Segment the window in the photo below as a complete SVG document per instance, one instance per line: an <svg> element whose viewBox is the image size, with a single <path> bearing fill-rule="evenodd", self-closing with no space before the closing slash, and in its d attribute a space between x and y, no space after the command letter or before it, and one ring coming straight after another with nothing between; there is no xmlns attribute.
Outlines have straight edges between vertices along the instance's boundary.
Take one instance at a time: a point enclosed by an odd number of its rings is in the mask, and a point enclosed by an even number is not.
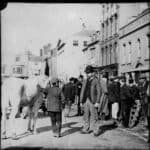
<svg viewBox="0 0 150 150"><path fill-rule="evenodd" d="M101 51L102 55L102 63L100 64L104 65L104 49L102 47Z"/></svg>
<svg viewBox="0 0 150 150"><path fill-rule="evenodd" d="M139 38L137 40L137 46L138 58L142 57L141 56L141 42Z"/></svg>
<svg viewBox="0 0 150 150"><path fill-rule="evenodd" d="M125 64L126 54L126 44L123 44L122 57L121 55L122 61L122 63Z"/></svg>
<svg viewBox="0 0 150 150"><path fill-rule="evenodd" d="M84 40L83 45L86 47L88 45L86 40L85 42Z"/></svg>
<svg viewBox="0 0 150 150"><path fill-rule="evenodd" d="M16 58L16 62L18 62L20 59L21 58L17 56Z"/></svg>
<svg viewBox="0 0 150 150"><path fill-rule="evenodd" d="M78 40L74 40L73 42L73 46L78 46Z"/></svg>
<svg viewBox="0 0 150 150"><path fill-rule="evenodd" d="M40 49L40 56L43 56L43 51L44 50Z"/></svg>
<svg viewBox="0 0 150 150"><path fill-rule="evenodd" d="M131 56L132 48L131 41L129 41L129 53L128 57L129 55L128 62L131 63Z"/></svg>

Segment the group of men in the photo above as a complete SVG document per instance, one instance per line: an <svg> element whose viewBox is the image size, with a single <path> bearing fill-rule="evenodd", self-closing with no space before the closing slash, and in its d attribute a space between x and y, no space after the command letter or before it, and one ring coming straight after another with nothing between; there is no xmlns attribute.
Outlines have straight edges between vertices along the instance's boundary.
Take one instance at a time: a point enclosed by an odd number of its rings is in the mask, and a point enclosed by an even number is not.
<svg viewBox="0 0 150 150"><path fill-rule="evenodd" d="M98 77L93 66L88 66L84 69L87 76L85 80L81 74L78 79L74 78L73 77L69 79L69 82L63 85L60 89L58 80L52 80L52 87L47 91L48 95L48 111L51 117L54 135L58 137L61 136L61 117L62 107L66 106L65 107L65 117L69 117L72 103L77 103L77 116L83 115L84 123L81 133L87 134L93 132L94 137L95 136L99 135L99 124L98 120L104 120L111 119L115 125L124 127L128 127L129 123L129 119L131 107L133 106L136 100L140 100L142 107L142 115L145 121L147 121L148 127L150 129L150 110L149 97L150 99L149 90L149 84L146 80L146 77L140 77L139 83L135 83L135 78L127 78L124 76L116 77L118 76L108 76L107 72L102 72L101 77Z"/></svg>
<svg viewBox="0 0 150 150"><path fill-rule="evenodd" d="M85 124L82 130L82 133L89 133L93 132L95 136L99 135L100 131L99 132L98 118L99 116L101 120L106 119L111 119L117 127L118 126L125 127L129 127L129 122L130 112L132 107L135 103L136 100L139 100L141 105L141 116L146 124L145 124L148 128L149 130L150 126L150 100L149 89L150 85L146 78L146 76L141 76L138 83L136 83L135 78L135 76L118 76L110 76L105 72L103 72L101 77L99 78L97 77L93 67L91 66L87 66L85 70L85 72L87 75L87 79L83 84L80 96L80 100L81 106L84 106L84 120ZM150 134L148 140L148 143L150 139Z"/></svg>

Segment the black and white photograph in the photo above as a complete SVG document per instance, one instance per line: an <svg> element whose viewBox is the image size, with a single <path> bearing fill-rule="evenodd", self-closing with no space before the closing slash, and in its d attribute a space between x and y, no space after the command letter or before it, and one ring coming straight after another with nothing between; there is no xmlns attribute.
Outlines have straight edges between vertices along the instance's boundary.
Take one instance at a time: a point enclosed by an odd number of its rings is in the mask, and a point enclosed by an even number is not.
<svg viewBox="0 0 150 150"><path fill-rule="evenodd" d="M87 3L57 3L21 2L7 2L6 7L1 9L0 14L1 38L1 140L0 149L7 150L23 150L34 149L38 150L55 149L125 149L140 149L149 150L150 146L150 43L150 2L137 2L131 3L127 2Z"/></svg>

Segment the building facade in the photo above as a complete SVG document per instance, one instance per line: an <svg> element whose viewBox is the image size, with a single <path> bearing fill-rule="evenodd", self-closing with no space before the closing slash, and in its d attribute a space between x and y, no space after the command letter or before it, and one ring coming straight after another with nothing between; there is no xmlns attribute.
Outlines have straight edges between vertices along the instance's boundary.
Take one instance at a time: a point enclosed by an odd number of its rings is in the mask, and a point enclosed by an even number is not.
<svg viewBox="0 0 150 150"><path fill-rule="evenodd" d="M102 7L102 11L103 19L101 23L101 32L100 49L100 55L99 70L104 69L106 69L109 73L110 74L117 74L118 70L118 45L119 35L118 33L119 29L118 24L119 26L119 5L116 3L111 4L111 3L109 4L103 4Z"/></svg>
<svg viewBox="0 0 150 150"><path fill-rule="evenodd" d="M84 54L84 57L88 59L87 60L86 65L92 65L94 67L98 67L100 63L100 57L99 53L100 49L100 43L99 45L100 39L100 31L96 31L92 36L91 34L91 38L88 42L86 46L86 48L85 46L83 50L82 50Z"/></svg>
<svg viewBox="0 0 150 150"><path fill-rule="evenodd" d="M63 39L63 40L66 44L65 45L61 50L57 51L57 73L58 77L65 81L66 82L68 81L70 77L77 77L81 74L84 74L84 70L86 66L88 63L89 59L82 50L86 47L91 38L90 36L94 33L95 33L95 30L91 30L83 29L81 31L69 36L69 37Z"/></svg>
<svg viewBox="0 0 150 150"><path fill-rule="evenodd" d="M149 67L150 61L150 41L149 37L150 33L150 8L147 8L138 15L135 19L131 21L120 29L120 34L119 41L120 39L119 47L120 51L119 64L119 74L126 73L135 72L136 74L136 79L137 77L137 80L139 75L145 73L148 77L150 69L149 71L150 65Z"/></svg>

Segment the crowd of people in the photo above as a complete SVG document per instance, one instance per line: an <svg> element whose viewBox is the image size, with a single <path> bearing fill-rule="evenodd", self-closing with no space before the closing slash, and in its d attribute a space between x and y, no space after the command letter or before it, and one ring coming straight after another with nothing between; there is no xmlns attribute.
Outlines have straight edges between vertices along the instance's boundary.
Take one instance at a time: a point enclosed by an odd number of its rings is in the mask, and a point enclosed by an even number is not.
<svg viewBox="0 0 150 150"><path fill-rule="evenodd" d="M112 120L115 125L120 127L127 128L129 127L129 123L131 112L131 108L135 105L137 100L140 104L141 108L138 115L140 119L144 121L144 125L150 128L150 92L149 90L150 86L149 82L145 76L140 76L138 83L135 80L135 76L134 74L126 76L122 75L123 76L108 76L108 73L104 71L101 72L101 74L97 74L97 73L92 66L88 66L84 69L87 76L85 79L83 75L81 75L77 78L71 77L68 83L60 86L60 83L58 79L52 80L52 87L49 86L47 104L48 102L48 111L51 118L53 128L54 136L61 137L61 123L62 125L61 116L62 108L66 109L65 110L65 117L69 117L71 109L72 104L76 104L77 108L77 112L76 116L83 116L84 124L81 133L86 134L93 132L93 136L98 136L100 132L99 129L99 120ZM149 136L148 142L150 142L150 134Z"/></svg>

